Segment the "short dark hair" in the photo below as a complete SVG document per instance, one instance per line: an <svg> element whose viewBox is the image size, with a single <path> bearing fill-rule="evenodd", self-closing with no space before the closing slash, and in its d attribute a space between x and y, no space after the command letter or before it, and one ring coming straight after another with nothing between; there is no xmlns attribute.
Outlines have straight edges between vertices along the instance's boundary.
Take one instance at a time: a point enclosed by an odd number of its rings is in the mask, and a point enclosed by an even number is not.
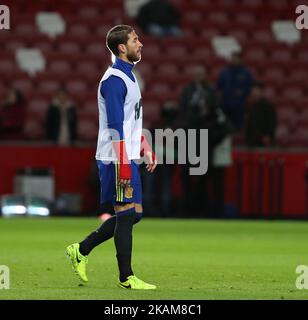
<svg viewBox="0 0 308 320"><path fill-rule="evenodd" d="M108 31L106 38L106 44L108 48L115 56L119 55L118 45L120 44L124 44L126 45L129 38L129 33L133 32L134 29L131 26L127 25L117 25Z"/></svg>

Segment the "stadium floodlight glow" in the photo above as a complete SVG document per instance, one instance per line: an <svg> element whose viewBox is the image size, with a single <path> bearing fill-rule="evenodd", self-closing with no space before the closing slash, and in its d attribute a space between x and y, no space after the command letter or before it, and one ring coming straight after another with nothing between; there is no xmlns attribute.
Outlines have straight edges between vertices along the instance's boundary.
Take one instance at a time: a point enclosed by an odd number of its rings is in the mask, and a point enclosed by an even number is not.
<svg viewBox="0 0 308 320"><path fill-rule="evenodd" d="M27 208L25 206L21 205L4 205L2 208L2 213L4 216L17 215L21 215L26 214L27 210Z"/></svg>
<svg viewBox="0 0 308 320"><path fill-rule="evenodd" d="M33 197L21 195L5 195L1 197L0 207L0 211L4 217L18 216L50 216L49 202L47 200L37 197Z"/></svg>
<svg viewBox="0 0 308 320"><path fill-rule="evenodd" d="M38 207L30 205L30 206L27 207L27 211L28 215L32 215L45 216L49 216L50 212L50 210L48 208L44 207Z"/></svg>

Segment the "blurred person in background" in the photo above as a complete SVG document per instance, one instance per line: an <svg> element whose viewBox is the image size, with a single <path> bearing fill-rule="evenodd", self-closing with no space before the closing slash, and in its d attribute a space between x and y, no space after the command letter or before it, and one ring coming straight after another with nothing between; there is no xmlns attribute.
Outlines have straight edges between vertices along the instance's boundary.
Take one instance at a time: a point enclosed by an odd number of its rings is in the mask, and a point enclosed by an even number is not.
<svg viewBox="0 0 308 320"><path fill-rule="evenodd" d="M140 89L141 93L145 91L146 87L146 84L141 72L138 69L138 64L135 64L134 70L134 74L138 82Z"/></svg>
<svg viewBox="0 0 308 320"><path fill-rule="evenodd" d="M264 83L260 82L256 82L253 87L251 95L250 103L249 103L246 111L245 138L247 146L252 147L272 147L275 143L275 133L277 125L277 116L275 108L273 104L265 95L265 87Z"/></svg>
<svg viewBox="0 0 308 320"><path fill-rule="evenodd" d="M182 174L183 184L186 202L186 210L193 210L195 214L203 216L205 214L209 216L212 215L211 205L209 198L209 193L213 194L219 188L212 188L212 190L208 190L209 176L212 175L221 181L222 174L215 175L213 169L213 160L215 148L234 130L232 123L227 118L219 107L219 98L216 91L208 79L206 71L202 66L197 66L192 70L193 80L183 90L180 101L182 122L186 129L197 129L197 154L200 154L198 149L200 141L199 129L208 129L208 171L205 175L195 176L189 175L189 169L192 165L188 164L183 166ZM219 194L214 200L221 199L221 188ZM220 186L223 186L223 183L216 183ZM217 204L213 207L220 207Z"/></svg>
<svg viewBox="0 0 308 320"><path fill-rule="evenodd" d="M225 215L225 168L232 165L232 135L235 130L233 123L229 120L220 108L217 108L215 114L215 124L212 129L209 130L209 150L212 150L212 154L209 154L208 172L205 175L205 182L206 190L204 198L205 198L205 204L208 206L207 211L207 216L210 218L223 218Z"/></svg>
<svg viewBox="0 0 308 320"><path fill-rule="evenodd" d="M217 88L221 97L222 101L221 107L225 114L233 123L238 132L242 132L244 125L244 116L245 112L246 100L250 93L254 82L252 74L249 70L244 64L242 60L242 52L233 52L230 63L227 67L222 70L219 76L217 84Z"/></svg>
<svg viewBox="0 0 308 320"><path fill-rule="evenodd" d="M71 100L67 91L64 87L60 87L56 93L51 103L48 108L46 118L46 134L48 139L59 145L71 145L75 142L77 135L77 119L76 110L75 106Z"/></svg>
<svg viewBox="0 0 308 320"><path fill-rule="evenodd" d="M144 32L158 37L163 36L180 36L182 33L180 27L180 16L178 12L175 7L166 0L150 0L150 1L141 6L136 17L136 21Z"/></svg>
<svg viewBox="0 0 308 320"><path fill-rule="evenodd" d="M174 163L177 163L177 149L176 142L170 146L165 142L161 145L156 141L152 141L155 149L155 153L158 159L164 160L157 166L155 175L151 175L143 174L144 190L145 188L144 197L145 205L149 211L154 213L161 212L162 216L169 216L174 211L172 197L172 182L175 166L174 164L166 164L168 155L172 156L172 152L170 152L170 148L174 148L173 152L174 156ZM151 131L152 137L155 137L155 128L176 130L178 127L178 107L175 102L168 101L162 104L160 112L160 118L158 123L153 124ZM170 158L168 162L173 162ZM168 148L168 154L166 151Z"/></svg>
<svg viewBox="0 0 308 320"><path fill-rule="evenodd" d="M26 102L20 90L14 88L9 90L4 101L0 103L0 140L19 140L24 138L23 133L24 126L26 113Z"/></svg>
<svg viewBox="0 0 308 320"><path fill-rule="evenodd" d="M125 14L130 17L134 18L136 17L141 6L150 1L151 0L124 0L124 6Z"/></svg>

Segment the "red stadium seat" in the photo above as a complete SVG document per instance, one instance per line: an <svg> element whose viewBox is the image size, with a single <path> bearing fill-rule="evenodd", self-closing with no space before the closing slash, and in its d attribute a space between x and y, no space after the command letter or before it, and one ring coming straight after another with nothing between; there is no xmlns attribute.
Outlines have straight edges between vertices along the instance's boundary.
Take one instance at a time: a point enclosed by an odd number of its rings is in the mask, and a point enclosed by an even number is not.
<svg viewBox="0 0 308 320"><path fill-rule="evenodd" d="M102 24L100 23L96 25L95 30L96 35L101 35L102 37L106 37L107 32L112 28L112 25L110 24Z"/></svg>
<svg viewBox="0 0 308 320"><path fill-rule="evenodd" d="M245 47L243 52L244 58L244 59L248 64L252 64L255 62L259 61L263 61L267 56L267 51L263 47L257 46L248 46L250 47Z"/></svg>
<svg viewBox="0 0 308 320"><path fill-rule="evenodd" d="M191 50L188 50L188 52L187 56L196 59L200 59L200 62L205 61L203 62L211 61L215 55L213 51L212 46L208 43L199 43L197 41L195 45L191 45Z"/></svg>
<svg viewBox="0 0 308 320"><path fill-rule="evenodd" d="M54 80L49 80L45 79L47 80L42 80L38 82L38 90L43 93L51 93L51 94L55 92L59 87L60 83L58 81Z"/></svg>
<svg viewBox="0 0 308 320"><path fill-rule="evenodd" d="M308 128L304 127L299 127L289 136L288 141L287 143L288 147L300 148L307 147L308 145L308 138L307 140L308 134Z"/></svg>
<svg viewBox="0 0 308 320"><path fill-rule="evenodd" d="M308 56L306 51L300 51L296 53L296 55L295 60L296 58L298 62L308 65Z"/></svg>
<svg viewBox="0 0 308 320"><path fill-rule="evenodd" d="M150 120L152 123L158 120L160 115L160 106L159 102L155 101L144 101L143 112L143 119L144 117L145 121Z"/></svg>
<svg viewBox="0 0 308 320"><path fill-rule="evenodd" d="M304 95L303 90L297 86L288 86L290 87L286 87L283 92L283 97L284 97L293 101L297 101L301 99Z"/></svg>
<svg viewBox="0 0 308 320"><path fill-rule="evenodd" d="M48 107L51 101L52 100L50 100L46 98L39 98L41 97L35 98L36 97L29 99L28 106L28 108L29 112L42 114L42 119L46 113Z"/></svg>
<svg viewBox="0 0 308 320"><path fill-rule="evenodd" d="M149 90L152 94L156 94L158 95L166 93L168 93L170 89L169 90L169 85L163 82L159 82L161 83L152 83L150 87L149 86Z"/></svg>
<svg viewBox="0 0 308 320"><path fill-rule="evenodd" d="M249 37L249 36L248 32L244 29L233 29L233 28L229 30L228 35L232 36L237 39L239 43L243 44L244 42L245 44Z"/></svg>
<svg viewBox="0 0 308 320"><path fill-rule="evenodd" d="M298 68L300 69L296 69L290 70L290 73L288 73L288 80L293 81L298 81L303 82L307 80L308 78L308 70L305 68Z"/></svg>
<svg viewBox="0 0 308 320"><path fill-rule="evenodd" d="M268 44L273 43L274 40L271 29L269 28L265 29L261 28L262 29L257 29L253 31L252 35L254 40L257 42L264 44Z"/></svg>
<svg viewBox="0 0 308 320"><path fill-rule="evenodd" d="M160 57L162 53L159 45L155 44L146 44L142 49L142 55L146 58L157 58L157 56Z"/></svg>
<svg viewBox="0 0 308 320"><path fill-rule="evenodd" d="M84 79L71 79L66 82L66 87L67 89L73 96L77 94L78 95L85 94L83 93L87 92L87 82L84 81Z"/></svg>
<svg viewBox="0 0 308 320"><path fill-rule="evenodd" d="M278 124L281 125L286 125L289 127L293 127L295 124L297 120L297 113L295 109L290 106L280 106L277 110Z"/></svg>
<svg viewBox="0 0 308 320"><path fill-rule="evenodd" d="M106 52L106 45L102 42L94 42L92 43L88 43L85 47L86 52L90 54L99 55L97 56L101 55Z"/></svg>
<svg viewBox="0 0 308 320"><path fill-rule="evenodd" d="M288 50L287 46L277 46L271 50L269 50L270 58L272 61L276 62L287 63L293 60L292 53L290 50Z"/></svg>
<svg viewBox="0 0 308 320"><path fill-rule="evenodd" d="M101 14L100 9L99 11L98 7L92 6L81 6L79 10L78 11L78 16L83 19L88 19L99 18L99 17Z"/></svg>
<svg viewBox="0 0 308 320"><path fill-rule="evenodd" d="M146 76L151 74L152 72L152 67L151 63L147 63L146 61L142 61L140 64L139 62L135 68L137 68L137 70L141 73L143 77L147 77Z"/></svg>
<svg viewBox="0 0 308 320"><path fill-rule="evenodd" d="M83 105L82 112L87 114L90 115L94 115L98 116L98 106L97 99L93 100L85 100L85 101Z"/></svg>
<svg viewBox="0 0 308 320"><path fill-rule="evenodd" d="M276 131L276 142L277 146L281 147L285 147L287 146L290 135L291 135L290 132L288 125L284 123L280 123L277 128Z"/></svg>
<svg viewBox="0 0 308 320"><path fill-rule="evenodd" d="M203 19L203 13L199 11L189 11L184 15L182 16L182 20L181 20L183 27L191 26L191 25L202 21Z"/></svg>
<svg viewBox="0 0 308 320"><path fill-rule="evenodd" d="M303 111L299 113L297 124L298 127L304 127L308 129L308 109L304 109ZM308 140L308 135L307 137L307 142Z"/></svg>
<svg viewBox="0 0 308 320"><path fill-rule="evenodd" d="M0 57L0 73L2 76L3 78L3 74L4 75L8 76L6 75L13 73L14 71L18 71L18 67L13 58L8 56L7 57L3 56L4 57Z"/></svg>
<svg viewBox="0 0 308 320"><path fill-rule="evenodd" d="M175 59L179 57L179 58L186 57L188 53L184 44L180 44L182 45L176 45L170 46L170 45L166 47L166 51L165 52L166 56L170 59Z"/></svg>
<svg viewBox="0 0 308 320"><path fill-rule="evenodd" d="M34 86L32 81L28 76L24 76L26 77L14 79L11 83L13 87L18 88L26 97L31 93L34 88Z"/></svg>
<svg viewBox="0 0 308 320"><path fill-rule="evenodd" d="M246 6L253 7L257 7L262 5L263 4L263 0L242 0L242 4Z"/></svg>
<svg viewBox="0 0 308 320"><path fill-rule="evenodd" d="M5 43L4 44L5 48L7 51L15 53L18 49L27 47L27 42L21 39L17 39L15 40L9 41Z"/></svg>
<svg viewBox="0 0 308 320"><path fill-rule="evenodd" d="M200 29L200 38L204 39L208 42L211 42L212 38L221 34L219 27L217 26L207 27L205 24L204 28Z"/></svg>
<svg viewBox="0 0 308 320"><path fill-rule="evenodd" d="M48 70L52 72L63 73L70 72L72 67L70 62L66 60L62 60L63 59L59 60L54 60L49 62L48 66Z"/></svg>
<svg viewBox="0 0 308 320"><path fill-rule="evenodd" d="M98 122L97 117L93 118L87 119L82 119L79 121L78 128L78 140L86 142L95 142L97 138L98 128Z"/></svg>
<svg viewBox="0 0 308 320"><path fill-rule="evenodd" d="M179 72L177 64L173 63L162 63L158 65L156 70L158 74L162 75L161 76L166 75L170 75L177 76L175 75Z"/></svg>
<svg viewBox="0 0 308 320"><path fill-rule="evenodd" d="M43 54L47 54L55 50L54 43L48 39L40 39L42 40L35 41L32 46L37 48L41 50Z"/></svg>
<svg viewBox="0 0 308 320"><path fill-rule="evenodd" d="M63 53L72 54L78 54L81 50L81 49L79 44L75 42L70 42L67 41L60 43L58 47L58 50Z"/></svg>
<svg viewBox="0 0 308 320"><path fill-rule="evenodd" d="M272 0L268 0L267 5L269 5L271 7L275 7L277 9L282 8L288 6L288 0L278 0L280 1Z"/></svg>
<svg viewBox="0 0 308 320"><path fill-rule="evenodd" d="M244 28L246 25L250 25L250 26L254 25L255 27L256 23L256 18L254 14L252 13L244 12L240 12L235 15L235 21L243 25Z"/></svg>
<svg viewBox="0 0 308 320"><path fill-rule="evenodd" d="M36 116L35 114L29 114L26 118L24 132L25 138L33 141L34 140L42 140L46 138L46 136L44 128L44 123L43 123L41 118Z"/></svg>
<svg viewBox="0 0 308 320"><path fill-rule="evenodd" d="M88 60L84 60L79 62L78 62L76 66L76 71L81 73L82 74L86 74L90 75L97 72L98 68L98 65L94 62Z"/></svg>
<svg viewBox="0 0 308 320"><path fill-rule="evenodd" d="M302 111L304 111L308 109L308 97L302 97L301 99L296 102L296 109L301 112Z"/></svg>
<svg viewBox="0 0 308 320"><path fill-rule="evenodd" d="M32 21L32 18L28 19L26 17L25 21L24 18L22 22L21 19L15 26L14 31L16 34L23 35L31 35L35 33L36 31L35 23L34 22L34 18Z"/></svg>
<svg viewBox="0 0 308 320"><path fill-rule="evenodd" d="M83 35L81 36L86 36L90 34L90 31L87 25L83 23L78 23L74 24L69 24L68 27L68 32L70 35L74 35L78 36Z"/></svg>
<svg viewBox="0 0 308 320"><path fill-rule="evenodd" d="M207 14L207 20L213 23L218 24L223 24L229 22L230 18L227 12L221 11L212 11Z"/></svg>
<svg viewBox="0 0 308 320"><path fill-rule="evenodd" d="M280 83L278 82L285 81L285 79L286 75L283 68L280 66L275 66L267 68L266 68L263 74L264 79L266 82L270 82L274 81Z"/></svg>

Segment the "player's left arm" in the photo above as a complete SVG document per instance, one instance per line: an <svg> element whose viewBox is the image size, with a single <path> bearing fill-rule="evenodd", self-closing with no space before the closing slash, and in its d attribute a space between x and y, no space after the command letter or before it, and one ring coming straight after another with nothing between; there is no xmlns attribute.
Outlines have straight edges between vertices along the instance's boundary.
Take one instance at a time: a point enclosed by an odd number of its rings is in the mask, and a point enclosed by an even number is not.
<svg viewBox="0 0 308 320"><path fill-rule="evenodd" d="M143 158L144 155L146 158L147 164L146 169L150 172L152 173L155 169L157 165L157 161L156 156L153 150L149 144L145 136L142 133L141 140L141 150L140 154Z"/></svg>

